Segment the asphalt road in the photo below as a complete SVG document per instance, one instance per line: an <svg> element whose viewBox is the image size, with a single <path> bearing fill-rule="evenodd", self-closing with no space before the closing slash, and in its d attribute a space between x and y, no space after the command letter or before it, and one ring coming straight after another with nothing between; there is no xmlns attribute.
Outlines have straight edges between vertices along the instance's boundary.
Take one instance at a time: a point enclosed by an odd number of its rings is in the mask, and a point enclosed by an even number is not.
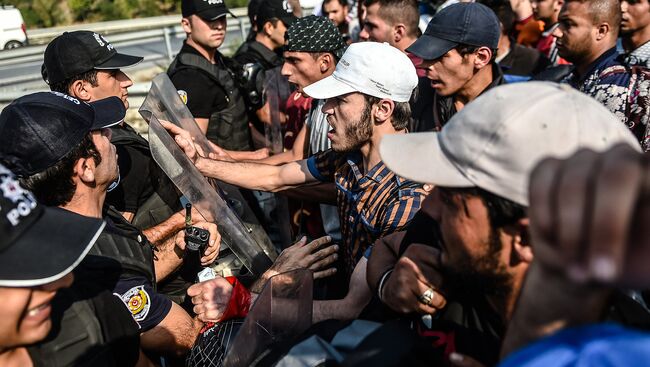
<svg viewBox="0 0 650 367"><path fill-rule="evenodd" d="M153 42L149 40L142 41L133 41L123 44L119 43L115 44L116 49L121 53L136 55L145 57L144 61L135 67L127 69L127 73L159 66L167 67L168 62L165 44L163 40ZM41 60L10 65L4 65L0 66L0 81L25 75L40 75L40 71L42 63L42 58ZM15 92L19 91L40 90L47 89L47 85L41 79L33 81L10 85L0 88L0 93L10 91ZM226 40L222 49L241 43L241 34L237 28L227 31ZM185 35L179 35L171 38L171 48L174 55L180 50Z"/></svg>

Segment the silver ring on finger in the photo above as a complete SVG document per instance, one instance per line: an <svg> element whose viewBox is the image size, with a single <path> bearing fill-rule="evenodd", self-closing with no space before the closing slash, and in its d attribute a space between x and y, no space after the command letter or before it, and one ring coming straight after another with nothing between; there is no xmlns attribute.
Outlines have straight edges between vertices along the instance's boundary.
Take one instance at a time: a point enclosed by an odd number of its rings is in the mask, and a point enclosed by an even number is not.
<svg viewBox="0 0 650 367"><path fill-rule="evenodd" d="M433 300L434 295L434 291L432 288L428 288L423 294L418 297L418 301L430 307Z"/></svg>

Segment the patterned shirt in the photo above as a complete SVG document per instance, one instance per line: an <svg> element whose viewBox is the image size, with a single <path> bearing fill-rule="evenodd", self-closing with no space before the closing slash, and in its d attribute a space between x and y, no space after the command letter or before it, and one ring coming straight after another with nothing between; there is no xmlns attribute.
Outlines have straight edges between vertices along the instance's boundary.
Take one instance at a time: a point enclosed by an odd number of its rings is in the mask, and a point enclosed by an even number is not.
<svg viewBox="0 0 650 367"><path fill-rule="evenodd" d="M640 46L625 56L625 63L629 65L637 65L645 67L650 69L650 41Z"/></svg>
<svg viewBox="0 0 650 367"><path fill-rule="evenodd" d="M563 83L567 83L584 93L591 96L600 102L622 121L635 134L645 152L650 149L650 140L648 136L648 128L650 120L650 105L646 102L650 94L650 80L642 80L628 68L622 64L616 49L613 48L607 51L591 64L587 72L582 76L572 72L564 78Z"/></svg>
<svg viewBox="0 0 650 367"><path fill-rule="evenodd" d="M343 154L328 150L311 156L308 160L309 171L316 179L326 182L335 182L337 189L337 204L341 224L342 244L347 275L349 276L366 249L377 239L386 235L403 229L418 211L426 193L421 185L405 179L392 172L381 161L365 174L361 173L363 158L359 152Z"/></svg>

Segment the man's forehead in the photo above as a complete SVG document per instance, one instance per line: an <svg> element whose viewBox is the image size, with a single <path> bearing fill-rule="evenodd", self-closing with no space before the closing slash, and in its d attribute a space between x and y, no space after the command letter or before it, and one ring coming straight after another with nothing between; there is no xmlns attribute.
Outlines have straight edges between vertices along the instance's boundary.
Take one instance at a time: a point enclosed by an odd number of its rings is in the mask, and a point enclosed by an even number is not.
<svg viewBox="0 0 650 367"><path fill-rule="evenodd" d="M343 7L339 2L338 0L332 0L328 2L323 4L323 8L327 11L329 12L343 8Z"/></svg>
<svg viewBox="0 0 650 367"><path fill-rule="evenodd" d="M567 17L579 15L588 15L588 3L583 3L579 1L570 1L564 3L561 9L560 13L560 17L564 16Z"/></svg>
<svg viewBox="0 0 650 367"><path fill-rule="evenodd" d="M372 4L374 5L372 6L377 5L377 7L374 12L373 10L371 13L370 8L367 9L369 9L364 20L364 23L376 28L381 26L383 25L390 26L390 23L386 20L381 17L379 10L379 4Z"/></svg>
<svg viewBox="0 0 650 367"><path fill-rule="evenodd" d="M285 59L297 59L301 60L307 57L311 57L311 53L310 52L302 51L285 51L284 50L283 55Z"/></svg>

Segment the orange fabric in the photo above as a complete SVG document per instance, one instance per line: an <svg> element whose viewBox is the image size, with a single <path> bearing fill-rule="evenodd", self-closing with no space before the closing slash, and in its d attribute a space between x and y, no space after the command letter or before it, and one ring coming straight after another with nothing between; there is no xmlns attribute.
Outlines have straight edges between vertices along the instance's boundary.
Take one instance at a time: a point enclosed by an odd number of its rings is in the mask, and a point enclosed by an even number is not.
<svg viewBox="0 0 650 367"><path fill-rule="evenodd" d="M537 21L531 16L527 18L517 22L515 29L517 30L518 34L517 39L517 43L526 46L535 48L540 38L544 28L544 23L540 21Z"/></svg>

